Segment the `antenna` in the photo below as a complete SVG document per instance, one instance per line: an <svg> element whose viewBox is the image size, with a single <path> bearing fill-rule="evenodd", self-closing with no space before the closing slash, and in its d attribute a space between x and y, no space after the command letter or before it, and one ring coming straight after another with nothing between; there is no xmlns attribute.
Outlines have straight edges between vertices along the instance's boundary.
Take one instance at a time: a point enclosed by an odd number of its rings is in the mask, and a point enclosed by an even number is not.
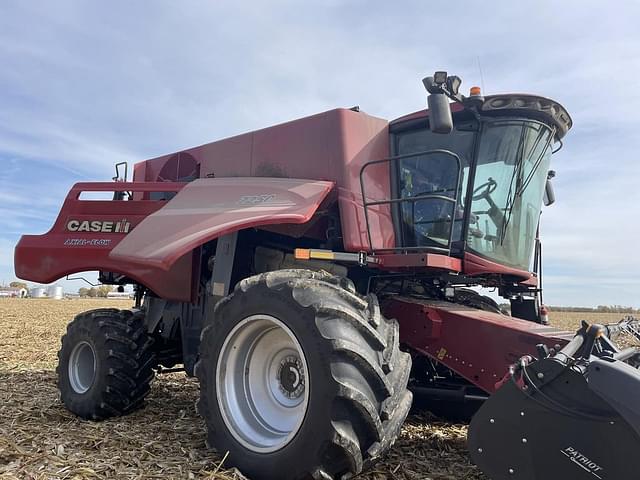
<svg viewBox="0 0 640 480"><path fill-rule="evenodd" d="M486 93L485 87L483 74L479 55L475 58L477 58L477 62L480 76L482 92Z"/></svg>

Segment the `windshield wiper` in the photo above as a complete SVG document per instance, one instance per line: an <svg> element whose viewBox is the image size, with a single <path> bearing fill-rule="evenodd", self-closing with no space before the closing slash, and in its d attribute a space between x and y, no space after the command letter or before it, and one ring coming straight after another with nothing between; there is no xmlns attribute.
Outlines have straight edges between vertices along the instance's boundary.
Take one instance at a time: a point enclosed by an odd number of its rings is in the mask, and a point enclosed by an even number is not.
<svg viewBox="0 0 640 480"><path fill-rule="evenodd" d="M519 189L520 172L523 164L525 128L523 124L521 131L520 140L519 142L516 162L509 183L509 189L505 205L504 220L500 228L500 234L499 238L501 247L503 245L506 235L507 228L512 215L512 211L515 205L515 199ZM516 187L514 191L514 180L516 183Z"/></svg>
<svg viewBox="0 0 640 480"><path fill-rule="evenodd" d="M539 154L530 172L524 181L522 180L521 173L525 163L528 159L524 159L524 145L525 127L523 126L520 142L518 160L511 177L509 191L506 202L504 219L500 231L500 244L503 245L506 235L508 225L511 218L513 209L516 203L516 199L522 196L534 177L541 163L545 153L550 146L555 134L555 128L551 129L546 144ZM546 130L542 130L530 150L530 156L535 151L543 136L542 133ZM514 179L516 183L514 191Z"/></svg>
<svg viewBox="0 0 640 480"><path fill-rule="evenodd" d="M541 163L545 153L550 147L552 142L555 135L555 127L550 130L550 134L543 149L541 151L537 158L531 171L527 177L524 181L520 190L515 193L519 196L522 195L534 177L535 174ZM533 153L542 139L542 135L539 135L535 143L531 149L532 154Z"/></svg>

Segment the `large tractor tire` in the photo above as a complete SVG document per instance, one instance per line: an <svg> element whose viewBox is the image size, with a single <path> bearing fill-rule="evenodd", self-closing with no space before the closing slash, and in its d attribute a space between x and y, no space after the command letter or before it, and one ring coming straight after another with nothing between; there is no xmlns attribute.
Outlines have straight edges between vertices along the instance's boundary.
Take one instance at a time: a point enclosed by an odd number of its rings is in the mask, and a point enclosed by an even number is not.
<svg viewBox="0 0 640 480"><path fill-rule="evenodd" d="M375 296L364 298L358 295L350 281L326 273L303 270L280 270L251 277L240 282L234 292L216 305L211 323L202 331L199 362L195 365L201 388L198 409L205 420L208 431L208 444L222 454L229 452L226 462L239 468L252 479L296 480L306 478L322 479L345 478L360 472L381 457L396 440L411 405L412 394L406 389L411 366L411 356L400 351L398 323L382 317Z"/></svg>
<svg viewBox="0 0 640 480"><path fill-rule="evenodd" d="M151 348L153 341L147 334L143 324L143 314L127 310L109 309L97 309L78 314L68 326L67 332L62 338L62 345L58 355L59 362L57 367L58 385L62 402L68 410L85 419L100 420L129 413L141 405L150 388L150 383L154 375L152 368L157 364Z"/></svg>

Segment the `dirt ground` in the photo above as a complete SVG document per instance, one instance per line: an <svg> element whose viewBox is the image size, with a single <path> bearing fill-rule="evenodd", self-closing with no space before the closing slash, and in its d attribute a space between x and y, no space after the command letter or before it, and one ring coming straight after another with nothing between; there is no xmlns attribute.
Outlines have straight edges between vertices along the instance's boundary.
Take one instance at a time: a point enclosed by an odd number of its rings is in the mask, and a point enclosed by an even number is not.
<svg viewBox="0 0 640 480"><path fill-rule="evenodd" d="M239 472L225 468L223 456L206 448L203 422L194 410L199 388L194 380L178 373L162 375L157 378L144 408L125 417L99 422L81 421L63 408L57 394L55 373L56 353L67 323L75 314L88 309L112 306L125 309L129 303L124 300L82 300L0 299L0 479L74 479L87 478L162 479L173 478L196 479L243 479ZM477 480L486 479L469 461L465 445L466 425L445 423L425 414L414 414L408 419L397 442L383 463L358 478L374 480L388 479ZM574 330L581 319L596 320L590 313L557 313L550 317L555 325ZM620 314L597 315L598 321L618 321Z"/></svg>

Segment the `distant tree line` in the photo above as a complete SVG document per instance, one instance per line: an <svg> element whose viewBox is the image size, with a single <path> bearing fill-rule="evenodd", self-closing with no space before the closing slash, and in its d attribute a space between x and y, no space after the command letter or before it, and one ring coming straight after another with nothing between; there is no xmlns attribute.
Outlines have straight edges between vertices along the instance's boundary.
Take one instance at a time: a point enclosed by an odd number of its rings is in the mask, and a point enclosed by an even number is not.
<svg viewBox="0 0 640 480"><path fill-rule="evenodd" d="M561 312L576 312L607 313L620 313L629 314L640 313L640 309L635 309L631 307L619 305L600 305L594 308L588 307L578 307L566 306L562 307L558 306L551 306L548 308L552 311Z"/></svg>
<svg viewBox="0 0 640 480"><path fill-rule="evenodd" d="M85 297L93 298L97 297L101 297L106 298L109 292L113 291L113 286L109 285L101 285L97 287L85 288L80 288L78 291L79 296L84 298Z"/></svg>
<svg viewBox="0 0 640 480"><path fill-rule="evenodd" d="M634 314L640 313L640 309L636 309L632 307L617 305L601 305L594 307L558 306L546 306L550 311L561 312L597 313L611 313ZM504 310L510 311L510 303L500 303L499 306Z"/></svg>

